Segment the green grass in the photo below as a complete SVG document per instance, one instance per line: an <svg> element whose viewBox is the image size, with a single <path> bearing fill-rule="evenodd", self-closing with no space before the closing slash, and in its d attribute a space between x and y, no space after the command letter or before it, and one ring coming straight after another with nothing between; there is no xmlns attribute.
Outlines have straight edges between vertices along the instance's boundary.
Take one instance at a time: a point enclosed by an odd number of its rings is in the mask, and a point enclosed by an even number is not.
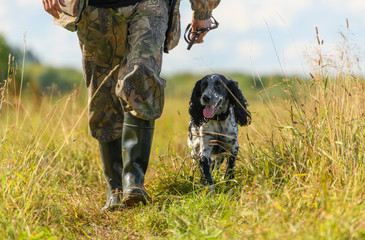
<svg viewBox="0 0 365 240"><path fill-rule="evenodd" d="M272 83L244 78L238 80L250 104L253 122L249 127L240 128L239 136L240 150L237 163L235 182L226 183L217 173L217 192L211 195L199 181L200 177L190 158L186 142L189 117L187 112L190 93L195 81L202 76L182 75L169 79L165 109L162 117L157 121L150 163L146 180L146 187L153 200L152 204L119 212L103 213L99 210L105 202L106 186L100 164L97 142L88 136L85 97L79 90L63 97L47 96L25 96L21 99L11 91L12 82L1 87L0 124L0 239L332 239L365 239L365 205L364 200L365 178L364 154L365 144L365 83L347 70L337 68L338 74L327 78L326 62L322 62L319 69L312 72L313 79L296 78L276 80ZM236 79L241 77L232 75Z"/></svg>

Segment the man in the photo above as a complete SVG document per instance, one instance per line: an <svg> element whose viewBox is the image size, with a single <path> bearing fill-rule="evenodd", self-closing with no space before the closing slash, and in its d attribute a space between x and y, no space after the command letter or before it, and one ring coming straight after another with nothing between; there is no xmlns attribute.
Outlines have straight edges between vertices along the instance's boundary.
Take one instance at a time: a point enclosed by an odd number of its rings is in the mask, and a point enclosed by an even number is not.
<svg viewBox="0 0 365 240"><path fill-rule="evenodd" d="M103 209L110 211L121 208L134 206L140 203L146 204L150 198L144 189L144 178L148 165L154 129L154 121L161 116L164 102L165 79L160 78L161 65L165 39L169 39L166 34L171 19L168 17L176 14L171 12L171 2L179 6L179 1L167 0L89 0L77 21L77 30L83 57L83 69L85 81L89 92L89 127L91 136L98 139L104 174L108 184L107 202ZM219 4L220 0L190 0L193 11L192 30L206 28L211 26L212 10ZM44 9L57 19L63 14L61 8L66 6L64 0L43 0ZM202 42L206 32L199 35L195 42Z"/></svg>

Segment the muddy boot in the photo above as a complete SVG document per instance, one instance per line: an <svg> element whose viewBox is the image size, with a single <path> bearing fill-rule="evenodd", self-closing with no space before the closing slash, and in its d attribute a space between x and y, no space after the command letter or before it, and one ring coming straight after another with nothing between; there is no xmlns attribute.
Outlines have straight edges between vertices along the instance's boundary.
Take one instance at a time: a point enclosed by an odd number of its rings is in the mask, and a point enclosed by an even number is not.
<svg viewBox="0 0 365 240"><path fill-rule="evenodd" d="M123 173L123 177L122 179L124 192L123 193L123 198L122 202L128 207L137 206L140 202L146 204L150 199L144 188L144 178L148 165L154 129L154 120L148 121L135 117L128 113L124 113L124 120L122 138Z"/></svg>
<svg viewBox="0 0 365 240"><path fill-rule="evenodd" d="M106 205L102 209L102 211L113 211L118 210L125 207L121 202L123 189L122 182L122 178L123 164L121 150L121 139L118 139L111 142L103 142L99 141L99 146L104 175L107 182L107 200Z"/></svg>

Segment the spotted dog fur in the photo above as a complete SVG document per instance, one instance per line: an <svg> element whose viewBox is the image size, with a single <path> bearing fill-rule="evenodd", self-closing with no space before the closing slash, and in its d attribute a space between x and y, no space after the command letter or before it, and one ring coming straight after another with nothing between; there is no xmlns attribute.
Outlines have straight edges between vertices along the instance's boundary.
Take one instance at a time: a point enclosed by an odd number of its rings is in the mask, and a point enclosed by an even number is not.
<svg viewBox="0 0 365 240"><path fill-rule="evenodd" d="M237 139L238 135L238 125L243 126L251 124L251 115L247 108L247 102L238 86L237 82L233 80L229 80L222 75L216 74L206 76L197 82L192 92L190 103L189 112L191 119L188 130L188 144L191 149L191 157L198 162L200 171L202 175L203 184L210 186L210 190L214 192L212 173L218 169L226 157L227 159L227 168L225 178L229 180L234 178L234 168L239 146Z"/></svg>

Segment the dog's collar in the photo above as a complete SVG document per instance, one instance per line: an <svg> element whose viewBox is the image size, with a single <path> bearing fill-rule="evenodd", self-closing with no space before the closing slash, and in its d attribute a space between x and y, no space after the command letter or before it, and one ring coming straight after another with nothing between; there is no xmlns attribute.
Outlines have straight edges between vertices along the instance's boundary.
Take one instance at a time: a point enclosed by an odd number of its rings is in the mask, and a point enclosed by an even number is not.
<svg viewBox="0 0 365 240"><path fill-rule="evenodd" d="M227 119L227 117L228 117L230 113L230 109L226 110L228 111L222 113L218 115L216 115L210 119L220 121Z"/></svg>

